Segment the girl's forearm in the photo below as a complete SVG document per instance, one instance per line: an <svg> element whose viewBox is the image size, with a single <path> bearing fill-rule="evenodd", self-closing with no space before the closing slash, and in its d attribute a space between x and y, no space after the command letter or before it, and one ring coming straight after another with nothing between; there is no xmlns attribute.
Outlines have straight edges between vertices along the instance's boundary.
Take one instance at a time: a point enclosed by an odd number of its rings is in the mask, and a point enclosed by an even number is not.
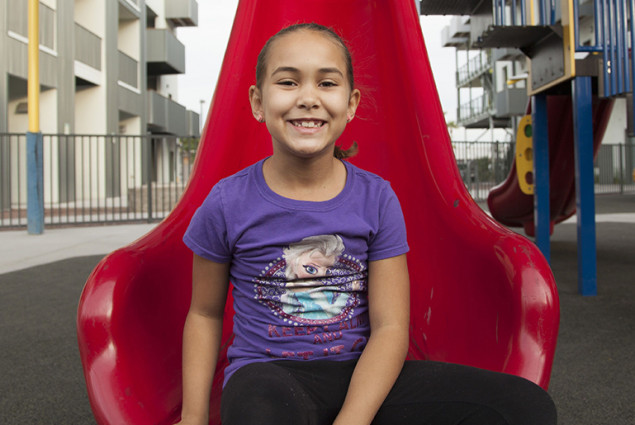
<svg viewBox="0 0 635 425"><path fill-rule="evenodd" d="M333 425L370 424L393 386L402 369L408 347L408 330L397 327L387 326L373 331L368 343L355 368L343 406Z"/></svg>
<svg viewBox="0 0 635 425"><path fill-rule="evenodd" d="M216 318L190 312L187 317L184 329L183 346L183 395L182 422L208 424L211 385L217 361L222 331L222 318Z"/></svg>

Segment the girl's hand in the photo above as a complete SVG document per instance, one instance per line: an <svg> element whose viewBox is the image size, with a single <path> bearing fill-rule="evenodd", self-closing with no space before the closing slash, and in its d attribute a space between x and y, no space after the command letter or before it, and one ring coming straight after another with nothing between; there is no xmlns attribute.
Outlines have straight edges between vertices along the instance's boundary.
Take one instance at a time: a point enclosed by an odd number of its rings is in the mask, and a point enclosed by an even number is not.
<svg viewBox="0 0 635 425"><path fill-rule="evenodd" d="M344 404L333 425L365 425L370 424L396 380L402 368L408 350L409 312L409 279L405 254L387 259L369 262L368 281L368 297L371 333L369 340L354 370Z"/></svg>
<svg viewBox="0 0 635 425"><path fill-rule="evenodd" d="M180 425L208 425L209 405L211 386L218 357L223 325L223 316L229 283L229 264L214 263L194 254L193 261L193 284L191 305L185 323L183 341L183 402Z"/></svg>
<svg viewBox="0 0 635 425"><path fill-rule="evenodd" d="M207 423L206 422L181 420L175 424L173 425L207 425Z"/></svg>

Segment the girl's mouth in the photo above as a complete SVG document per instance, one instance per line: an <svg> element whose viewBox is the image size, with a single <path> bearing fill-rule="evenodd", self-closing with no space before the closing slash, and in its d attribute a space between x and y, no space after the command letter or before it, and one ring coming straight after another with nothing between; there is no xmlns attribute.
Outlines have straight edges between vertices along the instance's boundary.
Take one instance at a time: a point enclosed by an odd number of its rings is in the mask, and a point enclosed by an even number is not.
<svg viewBox="0 0 635 425"><path fill-rule="evenodd" d="M296 127L307 128L318 128L323 126L325 122L321 120L290 120L291 124Z"/></svg>

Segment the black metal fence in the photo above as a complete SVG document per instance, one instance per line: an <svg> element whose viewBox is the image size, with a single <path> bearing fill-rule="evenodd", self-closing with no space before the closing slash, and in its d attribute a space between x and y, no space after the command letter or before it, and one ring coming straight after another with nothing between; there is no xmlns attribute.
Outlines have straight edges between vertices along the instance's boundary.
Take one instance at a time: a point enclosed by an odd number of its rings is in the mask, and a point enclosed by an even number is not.
<svg viewBox="0 0 635 425"><path fill-rule="evenodd" d="M505 180L510 172L515 157L515 144L511 142L466 142L457 141L452 142L457 164L465 185L474 199L480 201L487 199L488 194L491 189ZM597 152L594 165L595 185L595 194L635 193L635 150L633 145L615 144L602 144Z"/></svg>
<svg viewBox="0 0 635 425"><path fill-rule="evenodd" d="M608 193L631 193L635 192L635 150L634 145L614 144L603 144L599 149L596 155L594 164L595 190L595 194Z"/></svg>
<svg viewBox="0 0 635 425"><path fill-rule="evenodd" d="M511 142L472 142L454 141L452 143L456 161L461 175L466 186L472 197L478 201L486 199L490 190L495 186L505 180L511 169L514 159L514 152L515 144Z"/></svg>
<svg viewBox="0 0 635 425"><path fill-rule="evenodd" d="M55 226L117 222L154 221L164 218L175 205L182 193L189 178L199 140L197 137L180 137L165 135L142 135L138 136L116 135L43 135L43 157L45 226ZM27 188L26 151L26 136L22 134L0 134L0 229L27 227Z"/></svg>
<svg viewBox="0 0 635 425"><path fill-rule="evenodd" d="M181 137L161 135L126 136L88 135L44 135L44 183L45 227L82 224L98 224L116 222L156 221L165 217L177 203L189 179L199 141L198 137ZM454 141L453 147L458 167L465 184L474 199L478 201L485 200L492 188L506 179L514 161L514 142L468 142ZM26 136L22 134L0 134L0 229L23 228L27 226L27 204ZM603 144L597 154L595 164L595 193L635 193L635 151L632 145Z"/></svg>

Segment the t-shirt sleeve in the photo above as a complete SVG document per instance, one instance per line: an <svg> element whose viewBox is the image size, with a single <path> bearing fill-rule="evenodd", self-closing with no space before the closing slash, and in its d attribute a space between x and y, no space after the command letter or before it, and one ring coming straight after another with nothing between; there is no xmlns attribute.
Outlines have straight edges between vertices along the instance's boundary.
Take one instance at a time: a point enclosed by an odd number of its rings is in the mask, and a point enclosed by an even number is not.
<svg viewBox="0 0 635 425"><path fill-rule="evenodd" d="M183 242L196 254L202 257L218 263L226 263L231 261L231 251L228 241L227 225L224 213L222 191L222 182L213 187L201 206L195 212L183 237Z"/></svg>
<svg viewBox="0 0 635 425"><path fill-rule="evenodd" d="M400 255L409 251L407 240L405 221L398 198L387 181L380 197L379 208L379 227L376 233L370 242L368 260L372 261L384 259Z"/></svg>

